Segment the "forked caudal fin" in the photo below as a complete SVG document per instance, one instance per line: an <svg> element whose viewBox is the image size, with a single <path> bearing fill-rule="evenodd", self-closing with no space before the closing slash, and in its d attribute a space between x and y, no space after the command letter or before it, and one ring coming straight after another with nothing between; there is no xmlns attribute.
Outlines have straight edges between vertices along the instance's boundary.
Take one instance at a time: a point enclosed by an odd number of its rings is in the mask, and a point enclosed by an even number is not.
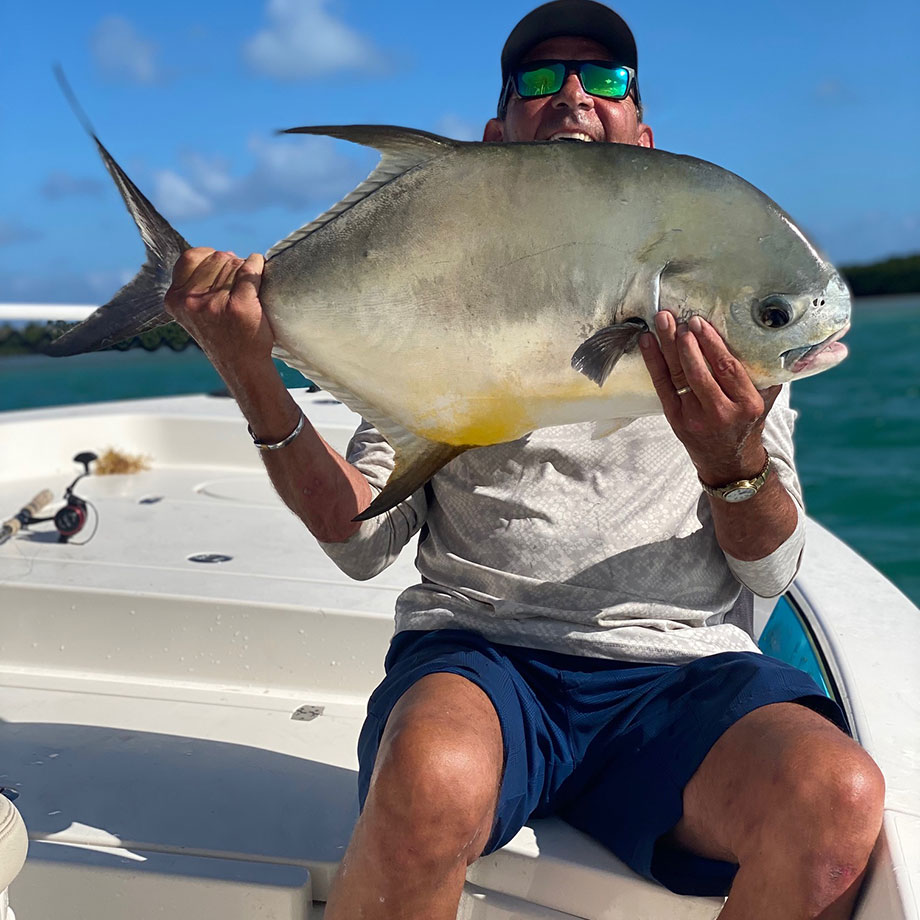
<svg viewBox="0 0 920 920"><path fill-rule="evenodd" d="M68 356L101 349L173 321L164 308L164 298L171 282L173 268L181 253L191 246L172 228L134 184L100 142L60 70L55 71L62 89L77 117L95 143L105 166L112 177L143 239L147 253L147 259L135 278L118 291L113 298L84 321L45 347L44 352L53 356Z"/></svg>

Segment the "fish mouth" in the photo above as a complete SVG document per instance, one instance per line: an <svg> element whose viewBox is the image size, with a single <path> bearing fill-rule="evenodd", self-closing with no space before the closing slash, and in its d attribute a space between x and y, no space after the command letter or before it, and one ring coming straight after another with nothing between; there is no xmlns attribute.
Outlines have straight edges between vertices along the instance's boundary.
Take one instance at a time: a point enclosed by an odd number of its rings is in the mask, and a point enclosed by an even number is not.
<svg viewBox="0 0 920 920"><path fill-rule="evenodd" d="M844 327L816 344L786 351L781 354L784 367L796 375L805 372L814 373L836 364L843 360L848 354L848 347L839 341L849 330L851 324L847 323Z"/></svg>

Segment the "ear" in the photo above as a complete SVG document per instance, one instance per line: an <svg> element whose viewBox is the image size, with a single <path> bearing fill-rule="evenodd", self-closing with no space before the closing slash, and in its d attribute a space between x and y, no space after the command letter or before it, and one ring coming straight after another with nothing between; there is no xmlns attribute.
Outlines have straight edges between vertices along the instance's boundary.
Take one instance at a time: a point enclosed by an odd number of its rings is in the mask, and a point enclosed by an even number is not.
<svg viewBox="0 0 920 920"><path fill-rule="evenodd" d="M637 126L637 145L649 148L654 148L654 138L652 128L644 123L639 123Z"/></svg>
<svg viewBox="0 0 920 920"><path fill-rule="evenodd" d="M486 124L483 135L483 142L500 142L504 140L504 129L503 122L497 118L491 118Z"/></svg>

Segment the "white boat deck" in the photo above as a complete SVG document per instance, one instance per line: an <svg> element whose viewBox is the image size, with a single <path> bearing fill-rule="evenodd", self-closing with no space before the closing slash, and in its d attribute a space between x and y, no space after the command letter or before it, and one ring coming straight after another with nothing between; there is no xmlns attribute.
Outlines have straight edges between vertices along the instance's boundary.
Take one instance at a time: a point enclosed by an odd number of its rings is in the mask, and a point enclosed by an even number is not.
<svg viewBox="0 0 920 920"><path fill-rule="evenodd" d="M10 892L19 920L57 916L146 919L158 916L317 918L357 814L355 748L367 696L380 679L397 593L416 576L409 549L392 568L366 583L344 577L274 494L231 400L193 397L6 414L0 421L0 505L6 518L45 486L60 494L77 472L73 454L110 447L151 456L151 470L131 475L86 477L75 491L98 508L99 529L86 545L94 521L70 544L57 543L47 523L0 546L0 785L14 790L32 841L26 865ZM846 616L824 636L860 738L883 765L890 788L884 847L894 854L873 877L861 918L911 917L904 892L918 877L899 867L920 865L920 799L916 779L918 748L904 749L903 723L920 715L915 642L902 631L914 607L869 567L876 580L868 594L888 605L868 617ZM559 820L532 822L509 846L472 866L460 916L479 920L715 918L721 899L680 897L634 876L610 854ZM323 394L303 395L300 400L328 440L343 450L355 418ZM822 564L799 579L799 600L820 609L825 595L843 592L851 609L853 588ZM856 655L886 617L903 634L883 660ZM854 563L835 539L815 526L811 538L850 572ZM891 681L888 709L878 704L877 683ZM199 553L227 556L224 562L191 562Z"/></svg>

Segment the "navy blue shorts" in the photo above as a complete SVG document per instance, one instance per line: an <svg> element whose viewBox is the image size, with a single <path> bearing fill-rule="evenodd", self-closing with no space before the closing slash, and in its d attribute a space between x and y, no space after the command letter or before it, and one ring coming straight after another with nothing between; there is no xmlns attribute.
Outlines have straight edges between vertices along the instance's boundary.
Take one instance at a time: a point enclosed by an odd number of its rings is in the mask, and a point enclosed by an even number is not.
<svg viewBox="0 0 920 920"><path fill-rule="evenodd" d="M635 664L493 644L472 631L448 630L404 632L395 635L386 659L386 677L369 700L368 715L359 740L359 796L363 808L378 747L390 711L405 691L430 673L457 673L485 691L496 709L503 734L505 759L501 790L492 832L484 854L505 845L530 817L559 816L608 848L634 871L681 894L726 895L737 870L736 864L707 859L658 842L682 817L682 791L714 743L729 726L754 709L772 703L794 701L815 710L847 732L842 712L803 671L762 654L728 652L702 658L684 666Z"/></svg>

